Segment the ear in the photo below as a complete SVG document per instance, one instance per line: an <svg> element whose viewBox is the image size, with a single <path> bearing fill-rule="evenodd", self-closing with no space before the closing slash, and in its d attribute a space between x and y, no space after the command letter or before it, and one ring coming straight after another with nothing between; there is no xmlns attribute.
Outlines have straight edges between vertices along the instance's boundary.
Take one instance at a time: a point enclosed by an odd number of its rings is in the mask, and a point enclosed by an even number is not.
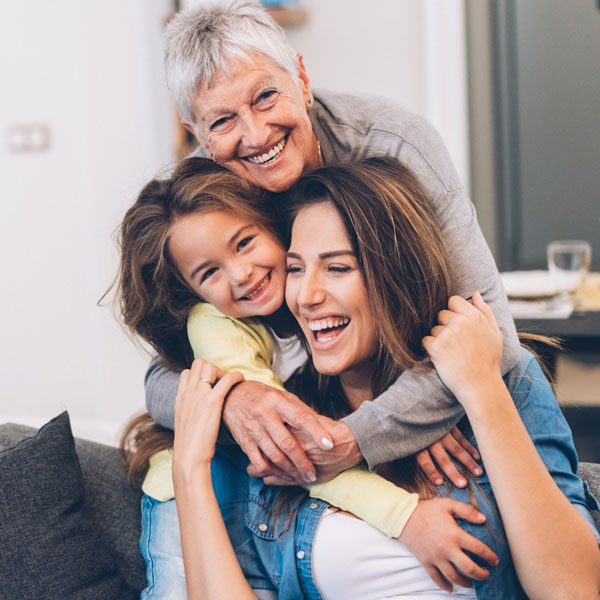
<svg viewBox="0 0 600 600"><path fill-rule="evenodd" d="M191 133L195 138L198 141L199 145L203 147L206 152L210 154L210 153L207 141L202 137L197 134L196 130L193 125L186 121L182 120L181 119L181 123L187 131Z"/></svg>
<svg viewBox="0 0 600 600"><path fill-rule="evenodd" d="M308 77L303 61L303 57L301 53L297 53L298 67L298 78L300 89L303 94L305 98L310 98L312 101L312 94L309 77Z"/></svg>
<svg viewBox="0 0 600 600"><path fill-rule="evenodd" d="M185 127L186 130L196 137L196 135L194 127L190 123L183 120L181 120L181 124Z"/></svg>

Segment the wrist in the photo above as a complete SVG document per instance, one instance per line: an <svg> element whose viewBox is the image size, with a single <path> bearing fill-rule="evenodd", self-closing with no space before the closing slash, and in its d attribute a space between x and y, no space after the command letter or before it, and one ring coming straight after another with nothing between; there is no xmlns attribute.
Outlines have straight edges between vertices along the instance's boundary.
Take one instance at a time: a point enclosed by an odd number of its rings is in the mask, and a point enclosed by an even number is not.
<svg viewBox="0 0 600 600"><path fill-rule="evenodd" d="M500 375L496 380L489 380L479 385L474 386L457 396L458 401L462 404L470 421L485 421L498 418L507 410L514 409L514 403L501 377Z"/></svg>
<svg viewBox="0 0 600 600"><path fill-rule="evenodd" d="M344 423L340 421L338 424L340 431L340 436L336 435L334 439L334 446L338 446L344 448L344 467L345 469L353 467L361 463L364 459L355 436L350 428Z"/></svg>
<svg viewBox="0 0 600 600"><path fill-rule="evenodd" d="M212 481L211 474L210 462L202 461L191 464L186 464L185 461L178 461L175 455L173 462L172 469L173 484L175 488L186 489Z"/></svg>

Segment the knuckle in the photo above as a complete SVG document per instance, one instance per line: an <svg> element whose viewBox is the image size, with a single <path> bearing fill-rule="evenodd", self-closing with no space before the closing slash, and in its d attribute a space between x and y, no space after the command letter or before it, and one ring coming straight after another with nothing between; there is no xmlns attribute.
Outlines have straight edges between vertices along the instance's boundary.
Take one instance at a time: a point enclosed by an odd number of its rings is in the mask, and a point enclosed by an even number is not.
<svg viewBox="0 0 600 600"><path fill-rule="evenodd" d="M286 454L295 451L298 447L296 440L290 435L283 438L279 441L279 446L282 451Z"/></svg>

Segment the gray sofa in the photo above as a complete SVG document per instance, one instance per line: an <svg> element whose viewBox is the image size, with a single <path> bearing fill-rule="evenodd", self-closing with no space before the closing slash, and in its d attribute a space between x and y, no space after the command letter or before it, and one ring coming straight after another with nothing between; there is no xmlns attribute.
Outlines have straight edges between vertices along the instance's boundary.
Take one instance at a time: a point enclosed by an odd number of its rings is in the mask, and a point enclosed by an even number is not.
<svg viewBox="0 0 600 600"><path fill-rule="evenodd" d="M28 553L24 559L16 557L12 561L0 559L0 598L86 598L136 598L145 585L145 567L139 551L140 523L140 493L129 486L124 468L117 449L83 440L75 440L75 454L70 454L68 417L65 412L37 433L34 429L20 425L10 424L0 425L0 486L4 486L4 492L0 491L0 512L6 522L6 511L15 510L25 512L30 520L32 511L41 510L42 506L22 507L28 501L27 494L37 496L48 493L48 484L44 483L43 489L18 491L19 486L29 484L26 480L28 466L23 466L35 456L35 467L41 470L28 476L44 479L53 468L58 474L61 489L69 486L60 480L64 472L63 465L78 458L82 475L83 497L61 513L59 519L74 512L75 505L82 509L86 533L92 532L95 536L93 544L93 561L89 566L95 568L100 560L96 550L104 550L112 567L104 570L99 579L110 577L111 591L92 592L88 582L79 582L80 590L63 591L74 560L81 559L70 549L62 550L53 546L63 545L63 539L49 543L36 560L45 561L49 555L59 554L57 566L53 567L53 572L64 566L67 572L52 585L62 593L53 595L44 581L45 594L32 589L23 591L23 582L31 580L31 571L37 569L35 564L24 565L30 558ZM582 463L579 472L596 497L600 497L600 464ZM41 526L32 518L34 533L30 533L28 521L23 526L14 545L24 541L30 553L29 535L33 540L37 535L35 528ZM66 458L62 456L52 465L40 465L39 454L49 461L62 452L67 452ZM6 504L17 493L25 494L15 508ZM8 569L13 588L3 590L7 576L3 571ZM594 511L593 517L600 528L600 513ZM65 438L65 443L57 448L58 438ZM15 589L19 590L19 596L7 595ZM57 476L51 476L50 483L57 484ZM8 534L0 527L0 539ZM7 476L16 481L11 484L6 481ZM41 525L52 519L43 517ZM49 504L53 504L55 496L50 496ZM77 545L76 552L82 553Z"/></svg>

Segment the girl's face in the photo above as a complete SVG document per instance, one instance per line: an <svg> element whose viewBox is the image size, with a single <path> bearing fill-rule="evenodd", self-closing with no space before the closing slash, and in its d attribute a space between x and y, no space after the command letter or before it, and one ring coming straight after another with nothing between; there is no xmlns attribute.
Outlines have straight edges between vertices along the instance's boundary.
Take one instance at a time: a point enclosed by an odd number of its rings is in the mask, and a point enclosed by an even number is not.
<svg viewBox="0 0 600 600"><path fill-rule="evenodd" d="M329 201L303 208L298 214L293 224L291 244L287 257L288 274L286 292L286 300L291 311L298 321L310 345L315 368L321 373L329 375L351 374L370 376L378 344L368 293L343 222L334 206Z"/></svg>
<svg viewBox="0 0 600 600"><path fill-rule="evenodd" d="M200 297L225 315L236 318L270 315L280 308L284 299L285 275L285 251L279 241L263 229L228 211L219 210L213 212L189 214L177 220L171 228L168 246L168 251L177 269L188 284Z"/></svg>

